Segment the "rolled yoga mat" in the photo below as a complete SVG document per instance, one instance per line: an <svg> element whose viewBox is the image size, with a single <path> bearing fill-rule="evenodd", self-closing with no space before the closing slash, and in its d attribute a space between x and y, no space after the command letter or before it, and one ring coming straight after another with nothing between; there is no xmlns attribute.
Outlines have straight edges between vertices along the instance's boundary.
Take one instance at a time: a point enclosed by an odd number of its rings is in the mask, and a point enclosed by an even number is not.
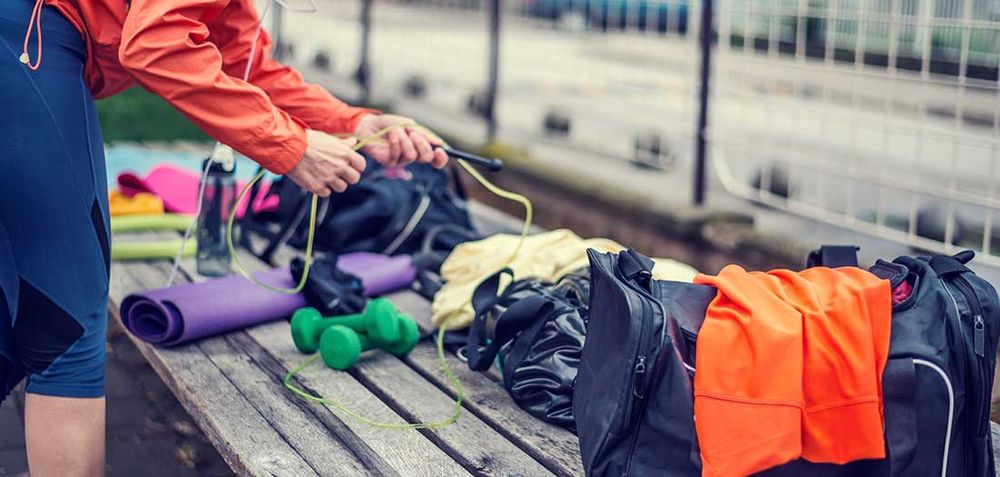
<svg viewBox="0 0 1000 477"><path fill-rule="evenodd" d="M166 259L174 258L181 245L181 239L155 242L124 242L113 240L111 252L111 259L116 261L137 260ZM197 250L197 243L195 238L191 237L184 245L184 250L181 257L187 257L194 256Z"/></svg>
<svg viewBox="0 0 1000 477"><path fill-rule="evenodd" d="M338 257L337 264L339 268L360 278L367 296L376 296L407 288L414 282L417 272L410 256L406 255L389 256L375 253L357 252L342 255Z"/></svg>
<svg viewBox="0 0 1000 477"><path fill-rule="evenodd" d="M114 235L127 232L142 231L171 231L184 232L194 219L190 216L177 214L153 214L151 215L131 215L112 217L111 222L112 239L111 258L115 260L133 260L174 258L182 243L181 238L166 240L128 242ZM186 257L195 255L197 248L197 241L193 235L184 245L182 256Z"/></svg>
<svg viewBox="0 0 1000 477"><path fill-rule="evenodd" d="M264 289L241 276L235 275L204 282L187 284L132 294L125 298L121 305L121 316L126 328L141 340L163 346L173 346L214 335L245 328L262 323L287 318L296 310L308 305L302 293L290 295ZM257 279L266 284L283 288L293 288L292 278L288 268L270 270L253 274Z"/></svg>

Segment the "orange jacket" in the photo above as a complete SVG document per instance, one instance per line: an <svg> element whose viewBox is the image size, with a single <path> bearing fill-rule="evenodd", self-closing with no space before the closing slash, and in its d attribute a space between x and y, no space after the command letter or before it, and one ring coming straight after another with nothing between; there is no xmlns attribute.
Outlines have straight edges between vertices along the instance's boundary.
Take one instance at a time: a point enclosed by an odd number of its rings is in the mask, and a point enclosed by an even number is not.
<svg viewBox="0 0 1000 477"><path fill-rule="evenodd" d="M359 120L372 110L352 107L330 95L318 86L307 84L296 71L269 58L271 42L265 31L260 36L249 81L245 83L242 78L259 18L252 0L55 0L39 0L58 9L81 33L85 40L88 55L85 79L95 98L111 96L137 83L166 100L207 133L276 173L285 173L297 163L307 147L305 129L312 129L330 133L353 132Z"/></svg>
<svg viewBox="0 0 1000 477"><path fill-rule="evenodd" d="M778 270L766 273L748 272L733 264L723 269L717 277L699 275L694 282L718 287L718 294L710 305L698 335L694 395L695 420L705 476L745 476L800 458L819 463L842 463L885 456L882 427L882 395L881 378L888 354L891 314L890 283L860 268L813 268L800 272Z"/></svg>

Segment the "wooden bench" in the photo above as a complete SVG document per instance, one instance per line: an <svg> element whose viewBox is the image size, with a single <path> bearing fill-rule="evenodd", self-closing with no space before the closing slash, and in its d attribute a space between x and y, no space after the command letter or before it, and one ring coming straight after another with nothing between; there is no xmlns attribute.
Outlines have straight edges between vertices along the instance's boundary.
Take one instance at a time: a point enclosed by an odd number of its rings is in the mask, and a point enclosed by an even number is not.
<svg viewBox="0 0 1000 477"><path fill-rule="evenodd" d="M293 395L281 385L284 374L307 358L293 347L287 322L279 321L173 348L155 347L132 338L136 345L210 439L233 470L240 475L297 476L322 475L337 476L381 474L406 476L465 475L575 476L583 474L577 439L570 431L542 422L519 409L497 382L498 376L474 372L452 355L448 362L466 390L462 414L457 423L438 430L388 430L375 428L346 417L327 406L307 402ZM393 423L438 421L452 414L455 394L441 371L434 343L422 342L406 359L400 359L384 353L368 353L351 372L336 372L317 364L300 373L301 384L308 391L335 400L376 421ZM128 293L162 286L170 270L169 261L113 262L110 296L112 315L119 319L118 305ZM425 331L430 329L430 304L414 292L404 291L389 296L402 311L414 317ZM507 231L519 226L516 220L477 206L475 216L484 232ZM182 262L179 282L202 280L190 259ZM262 269L265 265L246 253L241 260L251 269ZM292 249L278 252L277 261L285 263L295 255Z"/></svg>
<svg viewBox="0 0 1000 477"><path fill-rule="evenodd" d="M306 358L293 347L287 322L279 321L173 348L158 348L133 338L138 348L210 439L233 470L239 475L302 476L400 475L411 476L501 475L506 476L583 475L577 439L571 432L536 419L518 408L499 384L497 375L473 372L453 355L447 359L466 391L459 422L439 430L388 430L375 428L346 417L328 406L307 402L291 394L282 385L283 376ZM369 353L351 372L336 372L315 364L300 374L301 384L308 391L335 400L376 421L393 423L438 421L451 414L455 395L439 366L435 344L423 341L407 358L400 359L384 353ZM119 319L118 304L129 293L162 286L170 270L168 261L113 262L110 297L112 316ZM414 292L404 291L389 296L402 311L414 317L425 331L430 329L430 304ZM481 206L473 205L474 218L482 230L489 233L519 229L518 220ZM182 263L179 282L205 280L196 273L190 258ZM242 259L249 269L263 269L265 265L246 253ZM296 252L285 249L276 254L279 263L287 263ZM993 442L1000 445L1000 430L993 424Z"/></svg>

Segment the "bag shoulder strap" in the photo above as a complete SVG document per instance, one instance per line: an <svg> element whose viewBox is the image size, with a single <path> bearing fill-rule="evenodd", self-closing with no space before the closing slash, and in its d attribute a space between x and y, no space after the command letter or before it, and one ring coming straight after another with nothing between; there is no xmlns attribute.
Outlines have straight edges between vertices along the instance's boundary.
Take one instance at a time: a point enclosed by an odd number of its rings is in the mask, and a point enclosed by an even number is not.
<svg viewBox="0 0 1000 477"><path fill-rule="evenodd" d="M849 266L854 267L860 266L857 256L859 247L854 245L823 245L820 248L809 253L806 263L806 268L818 267L820 266L833 268Z"/></svg>
<svg viewBox="0 0 1000 477"><path fill-rule="evenodd" d="M887 361L883 374L883 392L885 419L885 432L887 456L890 463L891 475L903 475L903 471L910 465L916 453L918 426L915 403L916 399L916 380L913 359L893 359Z"/></svg>
<svg viewBox="0 0 1000 477"><path fill-rule="evenodd" d="M552 304L546 296L539 294L520 299L513 303L499 316L493 316L489 311L499 300L498 292L500 279L506 274L513 278L513 272L509 269L505 269L484 280L477 288L473 296L473 306L476 312L469 331L466 350L469 368L480 372L489 369L502 346L516 337L519 332L528 326L543 313L544 309Z"/></svg>

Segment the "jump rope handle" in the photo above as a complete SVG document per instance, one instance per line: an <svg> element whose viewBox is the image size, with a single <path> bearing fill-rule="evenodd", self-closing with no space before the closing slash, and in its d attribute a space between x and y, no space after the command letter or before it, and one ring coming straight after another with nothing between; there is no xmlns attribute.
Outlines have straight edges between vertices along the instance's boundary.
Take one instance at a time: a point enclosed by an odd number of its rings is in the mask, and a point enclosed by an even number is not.
<svg viewBox="0 0 1000 477"><path fill-rule="evenodd" d="M492 158L487 158L463 151L452 149L444 146L443 149L447 155L455 159L463 160L468 163L482 167L495 172L501 171L503 167L503 163L500 159Z"/></svg>

